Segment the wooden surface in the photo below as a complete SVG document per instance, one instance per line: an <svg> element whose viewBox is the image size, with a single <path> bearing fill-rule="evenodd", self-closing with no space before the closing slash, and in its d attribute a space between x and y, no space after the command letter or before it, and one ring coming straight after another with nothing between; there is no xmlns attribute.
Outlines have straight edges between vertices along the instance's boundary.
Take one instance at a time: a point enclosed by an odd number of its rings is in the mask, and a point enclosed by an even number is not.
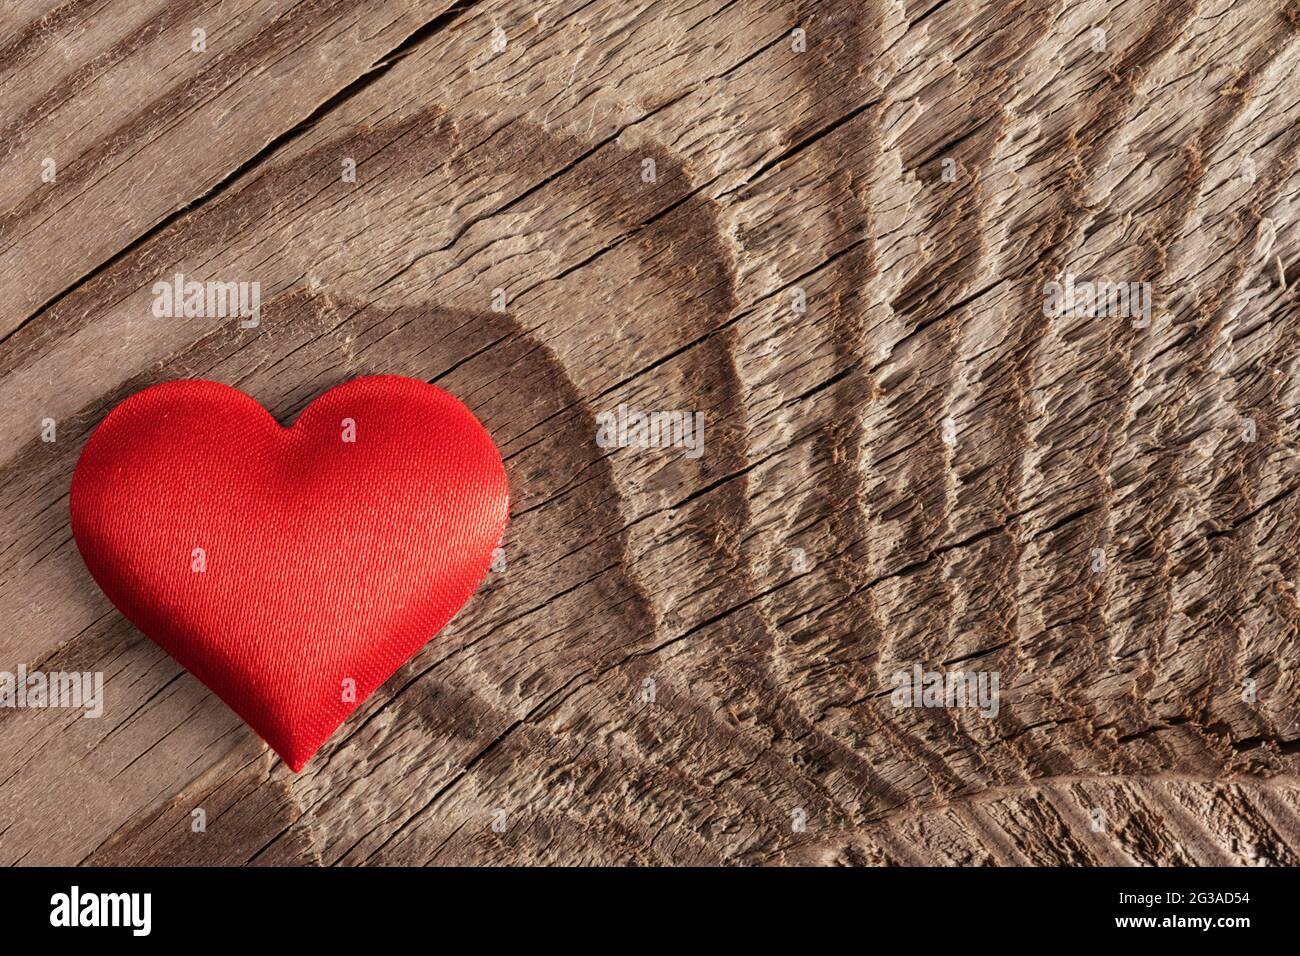
<svg viewBox="0 0 1300 956"><path fill-rule="evenodd" d="M733 0L417 3L11 0L0 5L0 667L104 671L105 717L53 710L0 710L0 863L940 863L1300 863L1296 358L1300 327L1300 5L1266 0L1025 3ZM116 401L150 383L190 375L241 387L286 422L328 386L374 371L413 375L446 387L474 409L505 454L513 496L505 568L295 776L219 701L123 620L94 586L70 538L66 492L82 442ZM151 317L151 285L174 274L262 283L263 323ZM705 454L597 446L596 415L622 405L704 413ZM1153 322L1044 316L1044 285L1066 273L1152 284ZM998 672L1000 711L895 708L891 675L914 666Z"/></svg>

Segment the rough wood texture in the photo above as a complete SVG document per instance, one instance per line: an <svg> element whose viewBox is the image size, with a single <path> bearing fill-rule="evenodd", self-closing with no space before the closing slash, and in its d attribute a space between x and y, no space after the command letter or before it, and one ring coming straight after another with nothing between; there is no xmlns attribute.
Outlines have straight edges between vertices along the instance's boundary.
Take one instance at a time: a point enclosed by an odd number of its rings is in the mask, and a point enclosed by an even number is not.
<svg viewBox="0 0 1300 956"><path fill-rule="evenodd" d="M151 3L5 2L0 43L0 529L0 666L104 671L104 719L53 710L0 710L0 863L1300 863L1296 361L1300 272L1300 5L1264 0L1129 3L803 2ZM448 388L475 410L505 453L514 498L506 561L455 621L362 707L300 776L292 775L222 704L117 615L83 568L68 530L67 488L83 439L117 400L157 380L200 375L244 388L285 422L329 385L371 371L414 375ZM173 275L262 283L263 323L151 318L151 285ZM705 454L597 446L597 415L620 406L704 413ZM892 675L916 666L998 673L1000 710L895 708ZM1045 316L1044 286L1065 275L1151 284L1151 326L1120 316ZM192 28L206 28L207 52L190 52Z"/></svg>

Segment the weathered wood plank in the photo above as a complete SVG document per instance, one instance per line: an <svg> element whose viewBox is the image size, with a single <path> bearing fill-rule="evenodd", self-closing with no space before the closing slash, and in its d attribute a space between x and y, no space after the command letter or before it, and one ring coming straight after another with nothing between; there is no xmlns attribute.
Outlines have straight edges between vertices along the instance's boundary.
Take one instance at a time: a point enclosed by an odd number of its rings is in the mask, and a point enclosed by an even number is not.
<svg viewBox="0 0 1300 956"><path fill-rule="evenodd" d="M88 237L55 301L25 299L1 352L0 630L7 662L106 671L106 718L0 711L0 862L422 863L431 862L1294 863L1296 852L1296 467L1297 11L1295 3L1117 4L683 3L482 3L450 14L299 130L295 106L277 104L260 136L281 139L159 229L177 196L146 184L127 228ZM242 387L285 421L336 381L380 370L431 379L466 400L501 445L513 489L506 569L347 723L301 776L290 775L226 709L118 617L82 569L67 527L65 491L83 439L116 400L153 381L194 374ZM150 317L152 284L173 274L262 283L262 325ZM892 675L916 666L997 672L1003 696L994 719L970 709L896 709ZM704 454L599 447L596 415L618 407L703 413ZM1044 287L1064 275L1151 283L1150 327L1121 316L1045 316ZM29 273L42 265L39 243L12 252ZM48 196L30 213L68 234ZM265 16L248 15L248 37L277 35ZM43 418L59 421L58 442L36 436Z"/></svg>
<svg viewBox="0 0 1300 956"><path fill-rule="evenodd" d="M5 335L143 234L231 180L272 141L332 102L354 82L381 67L381 59L423 29L435 28L451 1L354 3L332 0L287 3L265 0L91 3L75 0L56 4L26 1L0 5L0 205L0 335Z"/></svg>

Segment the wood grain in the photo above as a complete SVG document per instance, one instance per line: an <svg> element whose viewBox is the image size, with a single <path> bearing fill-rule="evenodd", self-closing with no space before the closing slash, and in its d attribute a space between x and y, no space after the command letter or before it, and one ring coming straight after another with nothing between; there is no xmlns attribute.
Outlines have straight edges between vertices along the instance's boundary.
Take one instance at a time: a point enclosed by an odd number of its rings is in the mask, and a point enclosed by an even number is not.
<svg viewBox="0 0 1300 956"><path fill-rule="evenodd" d="M131 4L8 2L0 42L0 530L0 666L104 671L104 719L51 710L0 710L0 863L431 864L456 863L1289 864L1300 858L1297 678L1297 291L1300 280L1300 5L1263 0L1189 2L592 2ZM82 442L117 400L156 381L194 375L239 386L286 422L331 384L374 371L413 375L446 387L473 408L504 452L513 495L506 561L450 626L364 704L301 775L292 775L230 711L122 619L93 585L70 538L66 491ZM262 283L262 324L151 317L152 284L174 275ZM597 416L620 407L704 413L705 453L598 446ZM999 712L894 707L892 677L915 666L998 673ZM1044 315L1044 286L1065 275L1151 284L1152 318ZM207 22L208 52L191 53L191 28ZM47 155L59 156L55 183L40 180Z"/></svg>

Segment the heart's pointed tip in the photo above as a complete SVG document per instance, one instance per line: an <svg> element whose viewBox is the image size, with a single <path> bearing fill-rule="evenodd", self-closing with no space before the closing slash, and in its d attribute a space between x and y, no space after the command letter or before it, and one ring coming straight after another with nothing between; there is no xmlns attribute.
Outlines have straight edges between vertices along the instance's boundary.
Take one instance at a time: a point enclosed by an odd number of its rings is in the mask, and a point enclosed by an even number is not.
<svg viewBox="0 0 1300 956"><path fill-rule="evenodd" d="M297 757L292 757L280 755L283 762L295 774L299 774L310 760L312 755Z"/></svg>
<svg viewBox="0 0 1300 956"><path fill-rule="evenodd" d="M319 746L309 749L300 743L287 743L283 748L267 742L270 749L281 761L287 767L295 774L300 773L316 754L320 750Z"/></svg>

